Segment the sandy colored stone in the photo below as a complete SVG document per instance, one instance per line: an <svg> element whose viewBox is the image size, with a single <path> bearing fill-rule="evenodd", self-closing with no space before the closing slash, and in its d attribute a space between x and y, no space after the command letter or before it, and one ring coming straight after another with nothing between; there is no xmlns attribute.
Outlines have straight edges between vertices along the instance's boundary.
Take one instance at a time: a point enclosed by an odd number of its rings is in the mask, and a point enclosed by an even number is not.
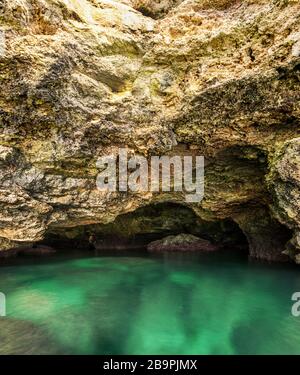
<svg viewBox="0 0 300 375"><path fill-rule="evenodd" d="M160 240L155 241L148 244L147 249L150 252L158 252L156 253L163 252L207 252L218 251L219 247L211 243L211 242L189 234L181 234L174 236L168 236Z"/></svg>
<svg viewBox="0 0 300 375"><path fill-rule="evenodd" d="M226 219L235 219L251 242L257 257L264 258L272 242L265 234L281 225L291 231L290 240L299 232L299 151L298 147L300 106L300 58L298 53L300 29L300 2L295 0L248 0L244 1L222 0L149 1L121 0L4 0L0 12L0 29L4 31L5 47L0 58L0 236L6 244L2 249L7 249L9 243L39 242L49 233L87 225L112 223L118 216L157 202L185 203L183 194L152 193L128 194L99 192L96 188L96 160L100 155L117 154L119 147L127 147L129 152L142 155L185 154L189 151L206 156L206 177L205 198L200 204L190 206L199 218L213 222ZM249 224L244 223L250 209L265 213L270 220L254 229L256 217L248 216ZM259 244L255 246L255 234L259 232Z"/></svg>

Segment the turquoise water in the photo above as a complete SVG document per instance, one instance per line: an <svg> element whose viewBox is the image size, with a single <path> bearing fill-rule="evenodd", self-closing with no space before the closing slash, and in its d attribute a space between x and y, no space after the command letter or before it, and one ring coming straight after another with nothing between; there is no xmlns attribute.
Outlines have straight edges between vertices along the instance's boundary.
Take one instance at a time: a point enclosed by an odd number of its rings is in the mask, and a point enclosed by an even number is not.
<svg viewBox="0 0 300 375"><path fill-rule="evenodd" d="M158 257L142 256L92 257L70 258L62 256L0 267L0 290L7 296L7 317L0 319L0 354L300 354L300 319L291 315L291 295L300 289L300 269L296 267L250 263L245 259L237 256L216 254L202 255L175 254Z"/></svg>

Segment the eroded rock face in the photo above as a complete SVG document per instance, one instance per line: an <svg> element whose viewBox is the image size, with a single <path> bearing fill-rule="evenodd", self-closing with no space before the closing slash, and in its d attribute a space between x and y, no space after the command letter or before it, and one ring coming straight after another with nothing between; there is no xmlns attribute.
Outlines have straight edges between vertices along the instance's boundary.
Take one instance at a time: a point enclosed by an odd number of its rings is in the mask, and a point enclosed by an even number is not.
<svg viewBox="0 0 300 375"><path fill-rule="evenodd" d="M294 235L287 247L286 253L289 255L299 263L300 245L300 138L295 138L286 142L278 149L273 161L272 167L269 178L274 197L274 212L280 221L282 222L294 232Z"/></svg>
<svg viewBox="0 0 300 375"><path fill-rule="evenodd" d="M299 229L299 170L300 62L300 3L295 0L213 0L158 1L112 0L4 0L0 13L0 27L6 37L1 41L0 68L0 234L2 250L39 242L49 234L88 225L105 225L113 222L118 216L158 202L186 203L181 193L103 193L96 189L96 161L99 156L118 153L119 147L126 147L130 153L148 156L165 154L182 155L191 153L206 156L206 183L204 201L189 206L201 220L212 221L231 219L239 224L247 237L256 257L278 259L285 246L284 241L269 254L274 242L270 237L276 227L294 232L292 259L300 252ZM263 211L268 219L261 225L256 225L255 215L247 215L252 210Z"/></svg>
<svg viewBox="0 0 300 375"><path fill-rule="evenodd" d="M288 257L284 250L292 234L288 231L273 218L270 215L266 208L257 206L250 208L239 214L234 218L247 237L249 248L249 254L251 258L258 259L263 259L269 261L276 261L280 262L288 260Z"/></svg>
<svg viewBox="0 0 300 375"><path fill-rule="evenodd" d="M160 18L170 11L173 8L177 6L184 1L182 0L132 0L131 3L134 8L142 13L143 15L151 17L155 19Z"/></svg>

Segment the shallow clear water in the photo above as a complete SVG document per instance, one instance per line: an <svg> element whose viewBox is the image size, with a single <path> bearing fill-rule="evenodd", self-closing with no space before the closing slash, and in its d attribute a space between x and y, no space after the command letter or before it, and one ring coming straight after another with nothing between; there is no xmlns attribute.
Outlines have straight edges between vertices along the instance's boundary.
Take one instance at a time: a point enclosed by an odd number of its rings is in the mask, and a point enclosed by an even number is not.
<svg viewBox="0 0 300 375"><path fill-rule="evenodd" d="M300 319L291 315L291 295L300 289L300 269L295 267L249 263L244 258L223 254L196 255L175 254L158 257L143 256L93 257L69 258L57 257L0 267L0 290L7 295L7 318L0 318L0 354L6 354L226 354L300 354Z"/></svg>

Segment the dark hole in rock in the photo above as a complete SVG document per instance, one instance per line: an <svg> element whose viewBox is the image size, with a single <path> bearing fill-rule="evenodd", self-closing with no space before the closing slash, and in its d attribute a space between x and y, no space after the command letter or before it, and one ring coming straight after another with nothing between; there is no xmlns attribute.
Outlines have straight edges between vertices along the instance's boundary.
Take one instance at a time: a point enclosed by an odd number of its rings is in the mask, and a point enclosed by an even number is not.
<svg viewBox="0 0 300 375"><path fill-rule="evenodd" d="M158 240L171 235L190 234L199 237L223 248L235 248L247 253L248 249L247 239L237 224L231 220L207 221L200 219L191 208L179 204L169 203L161 203L159 204L154 204L138 209L131 213L120 215L113 223L83 226L71 228L54 229L48 233L43 244L60 249L85 249L103 251L108 250L139 250L146 249L147 245L153 241Z"/></svg>
<svg viewBox="0 0 300 375"><path fill-rule="evenodd" d="M148 9L145 7L142 6L136 9L136 10L143 14L144 16L149 17L155 19L160 18Z"/></svg>

